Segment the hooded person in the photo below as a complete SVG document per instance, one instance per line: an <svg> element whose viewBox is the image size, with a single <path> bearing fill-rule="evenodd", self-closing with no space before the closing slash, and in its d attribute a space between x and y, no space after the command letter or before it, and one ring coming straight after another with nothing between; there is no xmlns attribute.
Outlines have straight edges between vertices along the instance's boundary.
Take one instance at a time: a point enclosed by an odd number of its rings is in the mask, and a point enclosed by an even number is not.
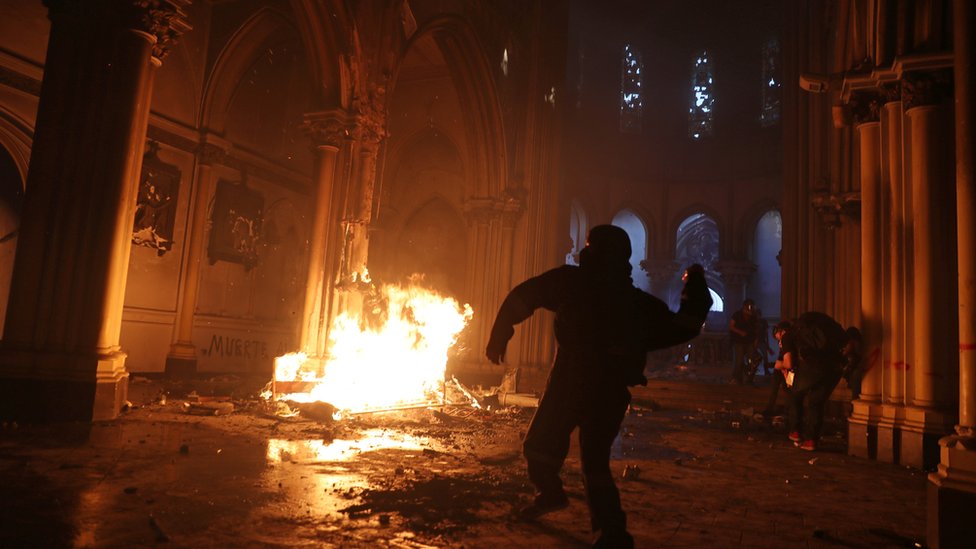
<svg viewBox="0 0 976 549"><path fill-rule="evenodd" d="M583 477L593 530L599 534L594 547L627 547L633 545L609 464L610 451L632 397L627 386L647 384L643 373L648 352L686 342L699 334L712 302L701 265L692 265L686 270L679 312L670 311L664 302L633 286L631 275L631 248L629 236L621 227L600 224L590 231L578 266L560 266L520 283L507 295L496 316L486 350L487 359L496 364L502 363L515 326L541 308L555 312L554 330L558 348L544 392L522 444L529 477L536 489L535 500L518 514L527 521L569 506L559 473L568 454L572 431L578 427Z"/></svg>

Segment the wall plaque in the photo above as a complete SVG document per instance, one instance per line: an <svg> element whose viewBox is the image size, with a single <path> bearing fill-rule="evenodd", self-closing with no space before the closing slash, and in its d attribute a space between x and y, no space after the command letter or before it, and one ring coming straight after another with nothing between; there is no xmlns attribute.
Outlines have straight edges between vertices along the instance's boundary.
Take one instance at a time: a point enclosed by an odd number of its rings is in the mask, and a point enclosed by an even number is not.
<svg viewBox="0 0 976 549"><path fill-rule="evenodd" d="M150 141L143 159L132 237L133 244L156 249L157 254L161 256L172 248L175 214L181 179L181 171L175 166L161 161L158 156L159 143Z"/></svg>
<svg viewBox="0 0 976 549"><path fill-rule="evenodd" d="M242 264L247 271L256 265L258 260L257 252L263 217L264 200L261 194L247 187L243 184L220 179L215 193L211 218L212 222L209 243L208 254L210 265L220 260Z"/></svg>

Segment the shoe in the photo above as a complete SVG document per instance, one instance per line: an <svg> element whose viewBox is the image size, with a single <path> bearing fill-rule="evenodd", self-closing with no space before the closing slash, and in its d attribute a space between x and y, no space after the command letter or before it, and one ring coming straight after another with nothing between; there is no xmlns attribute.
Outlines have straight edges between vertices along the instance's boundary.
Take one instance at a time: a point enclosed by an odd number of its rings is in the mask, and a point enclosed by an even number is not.
<svg viewBox="0 0 976 549"><path fill-rule="evenodd" d="M518 513L519 518L524 521L533 521L545 515L569 507L569 501L566 494L562 493L555 496L551 496L542 494L537 495L533 503L519 510Z"/></svg>
<svg viewBox="0 0 976 549"><path fill-rule="evenodd" d="M627 531L617 531L615 532L602 532L592 546L593 548L610 549L634 549L634 539Z"/></svg>
<svg viewBox="0 0 976 549"><path fill-rule="evenodd" d="M816 450L816 443L812 440L807 440L800 443L798 443L797 446L799 449L807 451L812 451Z"/></svg>
<svg viewBox="0 0 976 549"><path fill-rule="evenodd" d="M794 442L799 442L801 441L801 437L799 432L798 431L794 431L789 434L789 439Z"/></svg>

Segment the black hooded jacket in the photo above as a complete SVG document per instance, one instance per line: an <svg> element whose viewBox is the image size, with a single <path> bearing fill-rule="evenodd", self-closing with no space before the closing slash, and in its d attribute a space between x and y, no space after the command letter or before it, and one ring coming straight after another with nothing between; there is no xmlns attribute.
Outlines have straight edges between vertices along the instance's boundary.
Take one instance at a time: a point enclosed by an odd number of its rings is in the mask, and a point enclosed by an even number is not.
<svg viewBox="0 0 976 549"><path fill-rule="evenodd" d="M488 347L490 356L493 346L502 350L514 331L513 326L527 319L537 309L542 308L555 312L555 335L559 348L557 362L567 360L580 365L586 378L607 379L627 385L647 384L643 373L647 352L683 343L699 334L712 302L701 268L691 269L687 277L679 311L673 313L663 301L633 286L631 278L629 261L604 261L581 253L581 266L561 266L529 279L515 287L504 301L496 317Z"/></svg>

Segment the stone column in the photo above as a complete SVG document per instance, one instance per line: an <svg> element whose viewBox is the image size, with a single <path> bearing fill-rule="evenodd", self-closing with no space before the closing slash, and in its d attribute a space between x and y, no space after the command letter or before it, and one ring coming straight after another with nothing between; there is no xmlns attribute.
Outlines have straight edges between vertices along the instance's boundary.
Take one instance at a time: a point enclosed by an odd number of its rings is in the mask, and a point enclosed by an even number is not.
<svg viewBox="0 0 976 549"><path fill-rule="evenodd" d="M381 88L374 86L367 99L356 101L356 120L351 132L358 145L358 157L354 163L354 172L350 185L354 190L347 198L344 220L345 255L340 274L340 288L343 292L339 298L342 310L353 315L361 314L362 307L362 295L359 291L368 265L369 232L373 216L373 199L376 186L376 169L381 143L386 138L384 94Z"/></svg>
<svg viewBox="0 0 976 549"><path fill-rule="evenodd" d="M126 396L128 375L119 341L134 211L151 99L153 73L174 37L188 29L182 10L188 0L122 1L96 0L49 0L50 33L21 226L0 357L0 417L42 420L93 420L115 418Z"/></svg>
<svg viewBox="0 0 976 549"><path fill-rule="evenodd" d="M196 347L192 341L193 325L198 294L201 265L205 257L206 236L209 230L207 217L210 199L213 192L212 165L221 162L225 155L225 151L216 145L205 143L200 149L194 180L194 195L191 204L190 220L188 230L186 255L180 275L180 285L182 290L177 307L174 331L174 341L166 358L165 369L167 375L174 377L185 377L196 373L197 361Z"/></svg>
<svg viewBox="0 0 976 549"><path fill-rule="evenodd" d="M863 379L860 399L853 402L853 410L849 422L849 453L854 456L875 458L877 453L877 419L880 415L880 404L882 397L882 293L883 289L881 263L882 259L882 239L880 129L877 98L867 94L857 94L851 100L859 141L861 208L861 328L863 334L866 365L867 370Z"/></svg>
<svg viewBox="0 0 976 549"><path fill-rule="evenodd" d="M954 81L956 174L959 347L959 417L955 435L940 439L941 458L937 472L929 474L927 543L935 549L968 546L976 539L976 521L972 520L972 510L976 505L976 215L976 178L974 160L976 113L972 99L976 93L976 31L976 7L968 0L953 0Z"/></svg>
<svg viewBox="0 0 976 549"><path fill-rule="evenodd" d="M951 133L944 106L930 103L936 99L915 94L906 112L911 124L911 166L914 248L914 326L915 352L910 374L914 381L914 405L924 407L945 407L954 396L939 391L939 385L950 383L955 376L956 350L958 344L958 334L954 328L957 317L955 292L951 290L956 281L956 226L954 209L947 210L945 206L955 201L950 143L946 139ZM906 85L917 79L906 79ZM924 86L936 85L928 81Z"/></svg>
<svg viewBox="0 0 976 549"><path fill-rule="evenodd" d="M958 311L955 286L957 280L956 259L956 225L954 208L946 208L955 198L952 164L950 112L945 104L951 94L950 75L946 73L908 74L904 80L907 113L911 129L911 167L913 250L913 329L914 357L897 370L909 378L912 397L902 426L900 463L925 468L936 466L938 452L937 439L951 431L955 416L955 396L952 391L957 374L958 333L956 326Z"/></svg>
<svg viewBox="0 0 976 549"><path fill-rule="evenodd" d="M885 403L905 404L906 376L910 358L907 353L906 326L909 309L906 303L906 245L911 244L905 239L906 219L906 190L902 171L903 127L903 103L896 89L886 88L889 92L881 112L882 167L882 203L887 211L883 218L882 240L885 275L883 307L885 322L883 351L882 355L888 376L885 386Z"/></svg>
<svg viewBox="0 0 976 549"><path fill-rule="evenodd" d="M464 202L464 211L469 230L468 264L476 267L468 269L466 289L475 313L466 331L470 336L465 342L474 354L472 360L484 364L484 348L496 313L506 295L517 281L512 281L516 228L524 212L524 205L518 194L503 191L503 195L499 197L470 198ZM542 335L532 329L530 320L516 331L508 346L507 365L514 367L522 365L525 361L545 352L537 350L551 344L551 330Z"/></svg>
<svg viewBox="0 0 976 549"><path fill-rule="evenodd" d="M344 138L349 132L350 120L344 111L309 113L305 117L305 130L315 145L316 159L314 189L308 245L309 256L299 347L301 351L312 357L319 357L323 351L319 345L321 332L327 329L328 316L327 311L328 296L333 290L334 277L331 269L327 268L327 251L342 245L330 239L330 225L336 224L335 210L336 198L336 170L338 153Z"/></svg>
<svg viewBox="0 0 976 549"><path fill-rule="evenodd" d="M973 100L976 91L976 33L976 7L964 0L955 0L953 4L955 16L954 29L956 44L954 87L955 108L957 225L959 286L959 330L960 362L958 435L968 437L976 436L976 215L976 165L976 107Z"/></svg>
<svg viewBox="0 0 976 549"><path fill-rule="evenodd" d="M340 288L345 285L349 250L350 233L347 216L348 202L355 191L353 187L355 162L353 161L355 116L347 116L349 132L344 133L336 159L335 181L332 187L332 198L329 205L326 232L326 244L324 260L323 293L315 355L323 357L327 355L329 333L333 320L340 311L345 311L348 292L339 292Z"/></svg>
<svg viewBox="0 0 976 549"><path fill-rule="evenodd" d="M716 265L716 269L720 274L723 280L725 288L724 305L724 310L726 314L726 324L735 311L740 309L744 300L749 296L745 296L747 283L757 267L749 260L721 260Z"/></svg>
<svg viewBox="0 0 976 549"><path fill-rule="evenodd" d="M500 272L497 265L502 259L501 254L496 245L492 229L498 214L492 206L493 200L489 198L470 198L464 202L464 212L468 229L468 237L467 264L476 267L467 269L465 287L466 293L475 309L475 314L466 330L470 337L466 342L473 353L472 360L485 363L484 350L494 317L509 287L509 278L499 282ZM510 343L507 363L512 366L517 366L517 354ZM520 330L516 330L517 337Z"/></svg>

